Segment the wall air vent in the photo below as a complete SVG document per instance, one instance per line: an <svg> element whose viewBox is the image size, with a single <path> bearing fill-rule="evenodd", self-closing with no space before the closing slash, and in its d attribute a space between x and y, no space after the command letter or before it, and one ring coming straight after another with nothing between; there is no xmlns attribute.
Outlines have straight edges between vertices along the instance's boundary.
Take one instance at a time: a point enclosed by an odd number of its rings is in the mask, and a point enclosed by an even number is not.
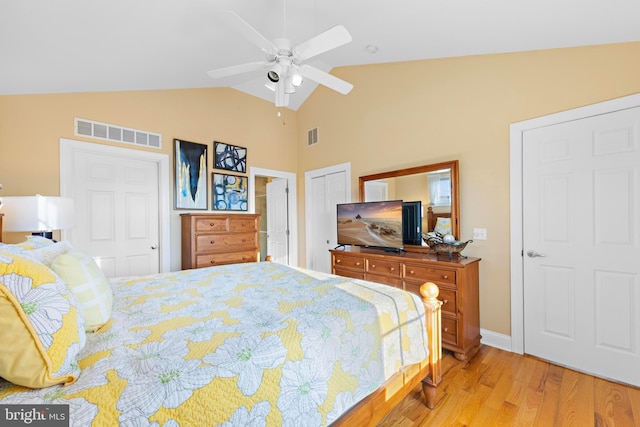
<svg viewBox="0 0 640 427"><path fill-rule="evenodd" d="M162 138L160 134L150 132L136 129L128 128L116 125L103 123L90 120L74 118L75 135L122 143L161 149L162 147Z"/></svg>
<svg viewBox="0 0 640 427"><path fill-rule="evenodd" d="M314 145L318 143L319 142L318 133L318 129L317 127L308 131L308 146Z"/></svg>

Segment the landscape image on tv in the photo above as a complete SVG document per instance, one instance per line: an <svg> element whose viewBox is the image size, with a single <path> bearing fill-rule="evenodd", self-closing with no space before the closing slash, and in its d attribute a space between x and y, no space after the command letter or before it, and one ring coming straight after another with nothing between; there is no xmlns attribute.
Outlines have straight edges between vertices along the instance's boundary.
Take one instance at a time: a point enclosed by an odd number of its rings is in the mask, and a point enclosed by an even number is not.
<svg viewBox="0 0 640 427"><path fill-rule="evenodd" d="M369 246L376 247L403 248L402 225L402 200L380 202L342 204L337 206L338 243L344 245Z"/></svg>

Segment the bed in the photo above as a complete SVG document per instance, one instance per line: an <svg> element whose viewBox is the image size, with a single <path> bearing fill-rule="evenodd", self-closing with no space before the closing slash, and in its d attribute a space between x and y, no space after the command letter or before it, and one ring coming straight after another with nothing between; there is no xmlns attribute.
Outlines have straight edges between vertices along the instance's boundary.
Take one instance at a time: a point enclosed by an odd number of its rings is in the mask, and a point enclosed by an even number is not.
<svg viewBox="0 0 640 427"><path fill-rule="evenodd" d="M47 254L43 259L30 255L59 244L38 248L7 249L12 245L0 245L0 328L6 329L11 316L17 315L22 323L34 322L25 329L33 343L13 347L14 356L3 353L0 365L20 364L29 348L39 354L44 372L32 377L4 368L2 376L13 381L0 380L0 404L68 404L72 426L151 425L158 426L333 425L373 425L421 382L428 407L435 405L435 390L441 380L440 307L435 284L423 285L423 299L386 285L319 273L269 262L238 264L138 277L110 279L107 286L112 296L110 315L86 330L90 314L72 286L55 273L61 253ZM67 304L62 316L50 307L39 314L27 296L48 286L50 292L57 292L57 304ZM49 326L46 321L74 331L64 344L57 344L63 334L58 330L33 338ZM79 251L66 245L66 257Z"/></svg>

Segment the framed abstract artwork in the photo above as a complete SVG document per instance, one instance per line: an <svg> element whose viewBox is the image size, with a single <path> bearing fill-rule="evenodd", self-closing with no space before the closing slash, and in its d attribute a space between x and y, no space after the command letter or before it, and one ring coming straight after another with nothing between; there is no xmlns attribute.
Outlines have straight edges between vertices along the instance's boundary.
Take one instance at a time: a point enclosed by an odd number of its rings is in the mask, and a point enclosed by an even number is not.
<svg viewBox="0 0 640 427"><path fill-rule="evenodd" d="M208 154L208 145L176 139L174 139L175 173L175 209L187 209L204 210L208 209L208 168L207 164Z"/></svg>
<svg viewBox="0 0 640 427"><path fill-rule="evenodd" d="M246 163L247 149L242 147L227 144L222 142L214 141L215 163L215 168L233 171L237 172L246 173Z"/></svg>
<svg viewBox="0 0 640 427"><path fill-rule="evenodd" d="M216 173L212 173L213 202L213 210L248 211L248 178L244 176Z"/></svg>

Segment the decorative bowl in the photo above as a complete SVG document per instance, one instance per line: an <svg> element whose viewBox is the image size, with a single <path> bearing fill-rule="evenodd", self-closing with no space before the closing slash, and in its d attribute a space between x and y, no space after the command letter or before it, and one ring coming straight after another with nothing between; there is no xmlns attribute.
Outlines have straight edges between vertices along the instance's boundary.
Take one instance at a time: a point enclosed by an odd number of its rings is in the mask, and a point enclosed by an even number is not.
<svg viewBox="0 0 640 427"><path fill-rule="evenodd" d="M438 255L447 255L450 259L461 256L461 251L470 243L474 240L462 241L456 241L449 243L444 242L441 235L437 235L440 233L435 233L435 235L429 235L423 234L423 238L426 244Z"/></svg>

